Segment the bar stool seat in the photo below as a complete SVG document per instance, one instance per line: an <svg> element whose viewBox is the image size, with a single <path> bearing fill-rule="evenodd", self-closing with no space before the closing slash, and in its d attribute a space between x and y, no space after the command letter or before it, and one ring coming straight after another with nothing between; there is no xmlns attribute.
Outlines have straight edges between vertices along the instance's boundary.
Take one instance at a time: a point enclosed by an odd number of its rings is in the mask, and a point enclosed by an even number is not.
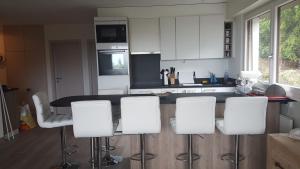
<svg viewBox="0 0 300 169"><path fill-rule="evenodd" d="M264 134L266 126L266 111L267 107L268 99L267 97L234 97L230 98L227 98L225 102L224 118L216 119L216 126L223 134L228 135L235 135L235 153L227 153L222 155L220 159L230 161L234 166L235 169L239 169L239 162L245 159L245 157L239 153L239 135L243 135Z"/></svg>
<svg viewBox="0 0 300 169"><path fill-rule="evenodd" d="M160 110L159 97L155 96L141 96L137 97L125 97L121 98L121 110L122 132L124 134L140 134L140 153L135 154L131 156L130 160L136 160L141 161L141 169L146 169L145 160L149 160L155 158L155 154L147 153L145 151L145 134L149 134L160 133L161 129L161 123Z"/></svg>
<svg viewBox="0 0 300 169"><path fill-rule="evenodd" d="M100 139L98 138L105 137L110 137L114 135L114 127L112 117L112 111L111 102L108 100L91 100L89 101L82 101L72 102L71 105L73 117L73 126L74 136L77 138L90 138L91 162L92 169L96 167L101 168L105 160L105 164L114 161L109 161L110 155L109 153L106 153L103 159L101 159L100 146Z"/></svg>
<svg viewBox="0 0 300 169"><path fill-rule="evenodd" d="M188 153L181 153L175 157L177 160L186 161L188 162L188 168L191 169L193 168L193 161L200 159L200 154L193 153L193 149L192 134L213 134L215 130L215 110L216 98L209 96L204 96L200 97L185 97L176 99L176 107L175 118L170 118L170 123L176 134L182 134L187 135L188 147Z"/></svg>
<svg viewBox="0 0 300 169"><path fill-rule="evenodd" d="M68 157L76 151L70 152L67 151L67 146L66 133L65 135L66 130L66 126L70 126L73 125L72 115L70 114L64 114L54 113L50 111L49 101L48 100L47 95L43 92L38 92L32 96L33 102L35 106L38 125L42 128L55 128L59 127L60 129L60 133L61 151L62 161L58 168L66 169L71 168L78 168L79 166L70 162L69 163Z"/></svg>

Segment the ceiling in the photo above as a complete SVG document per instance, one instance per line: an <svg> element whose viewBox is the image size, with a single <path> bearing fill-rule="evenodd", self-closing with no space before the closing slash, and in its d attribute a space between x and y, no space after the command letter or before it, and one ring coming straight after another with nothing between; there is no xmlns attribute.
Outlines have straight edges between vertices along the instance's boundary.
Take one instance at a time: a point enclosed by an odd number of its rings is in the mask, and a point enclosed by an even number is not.
<svg viewBox="0 0 300 169"><path fill-rule="evenodd" d="M93 17L97 15L97 7L113 7L136 6L143 6L166 5L187 4L210 3L222 3L227 0L0 0L0 24L49 24L72 23L93 23Z"/></svg>

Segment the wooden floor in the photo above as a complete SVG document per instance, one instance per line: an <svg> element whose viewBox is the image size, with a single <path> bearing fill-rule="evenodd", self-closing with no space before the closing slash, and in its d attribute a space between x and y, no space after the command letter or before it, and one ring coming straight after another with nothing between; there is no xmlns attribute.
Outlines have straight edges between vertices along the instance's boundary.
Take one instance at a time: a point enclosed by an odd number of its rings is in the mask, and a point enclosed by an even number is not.
<svg viewBox="0 0 300 169"><path fill-rule="evenodd" d="M59 164L61 160L60 151L60 137L58 128L48 129L40 128L36 128L29 131L18 134L15 140L10 142L2 139L0 139L0 169L48 169L54 168L55 165ZM68 143L71 145L77 145L78 148L76 153L72 155L72 160L80 164L81 169L89 168L88 159L89 161L89 139L82 138L80 139L73 137L72 127L67 129L68 139Z"/></svg>

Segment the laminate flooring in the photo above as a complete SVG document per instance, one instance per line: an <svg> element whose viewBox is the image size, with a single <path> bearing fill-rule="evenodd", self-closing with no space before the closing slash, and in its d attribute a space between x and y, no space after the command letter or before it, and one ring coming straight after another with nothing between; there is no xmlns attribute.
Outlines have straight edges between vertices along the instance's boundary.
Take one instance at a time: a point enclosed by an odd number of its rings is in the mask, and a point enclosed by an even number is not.
<svg viewBox="0 0 300 169"><path fill-rule="evenodd" d="M41 128L34 128L32 130L20 133L16 137L14 141L7 141L0 138L0 169L52 169L61 162L60 143L60 132L59 128L53 128L49 129ZM67 131L67 139L69 145L77 145L76 153L72 154L72 161L79 164L81 169L85 169L90 168L88 162L90 157L89 138L74 138L72 128L68 126ZM129 161L124 161L118 168L126 169L129 168Z"/></svg>

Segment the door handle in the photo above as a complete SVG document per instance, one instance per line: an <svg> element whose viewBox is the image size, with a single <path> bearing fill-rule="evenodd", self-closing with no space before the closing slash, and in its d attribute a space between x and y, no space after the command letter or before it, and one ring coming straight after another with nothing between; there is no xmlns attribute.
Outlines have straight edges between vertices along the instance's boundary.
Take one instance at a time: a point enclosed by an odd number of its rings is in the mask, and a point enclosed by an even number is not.
<svg viewBox="0 0 300 169"><path fill-rule="evenodd" d="M56 77L55 80L56 78L56 83L57 83L61 82L59 81L63 79L60 77Z"/></svg>

